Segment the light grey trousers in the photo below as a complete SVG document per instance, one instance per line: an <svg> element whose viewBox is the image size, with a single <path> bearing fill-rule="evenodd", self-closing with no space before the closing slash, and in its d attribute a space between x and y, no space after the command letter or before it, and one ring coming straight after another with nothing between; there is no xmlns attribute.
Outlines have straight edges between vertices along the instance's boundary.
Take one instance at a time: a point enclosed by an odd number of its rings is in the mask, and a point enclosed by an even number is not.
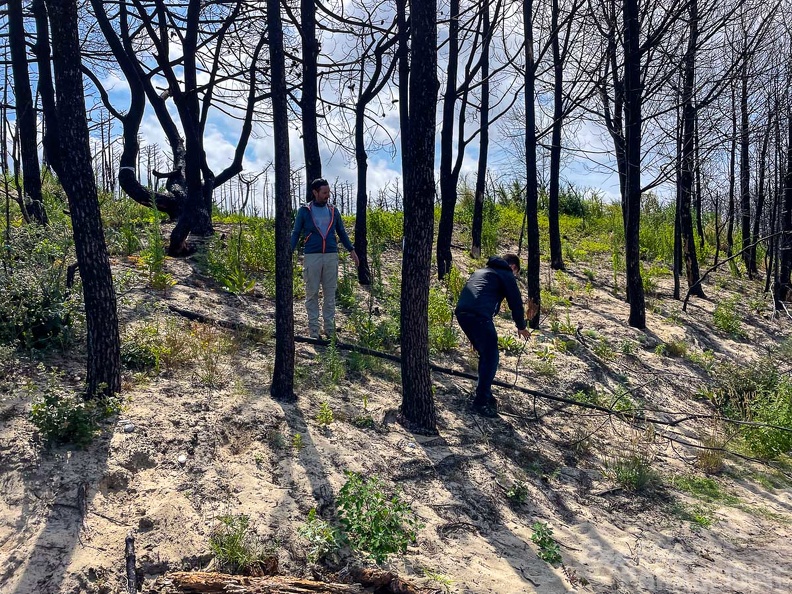
<svg viewBox="0 0 792 594"><path fill-rule="evenodd" d="M309 330L311 334L318 333L320 328L319 321L319 293L321 284L323 298L323 305L322 309L323 325L326 334L332 334L335 330L334 318L335 314L335 302L338 279L338 253L312 253L304 255L303 274L306 293L305 301L308 319Z"/></svg>

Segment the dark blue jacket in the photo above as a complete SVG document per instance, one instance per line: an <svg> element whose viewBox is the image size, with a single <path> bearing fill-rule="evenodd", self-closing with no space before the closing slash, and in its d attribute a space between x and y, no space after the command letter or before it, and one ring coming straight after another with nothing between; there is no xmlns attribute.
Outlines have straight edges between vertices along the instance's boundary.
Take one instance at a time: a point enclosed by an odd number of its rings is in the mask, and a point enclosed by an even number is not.
<svg viewBox="0 0 792 594"><path fill-rule="evenodd" d="M468 280L460 295L456 309L456 314L463 313L475 315L489 319L493 317L498 313L502 301L505 297L511 310L513 319L518 329L523 330L528 326L525 317L522 296L513 273L508 263L500 257L490 257L486 267L475 271Z"/></svg>
<svg viewBox="0 0 792 594"><path fill-rule="evenodd" d="M330 212L330 222L328 228L320 231L316 225L312 213L313 202L309 202L308 205L301 206L298 210L291 238L291 250L294 251L300 236L304 234L304 253L308 254L317 253L336 253L338 249L336 233L343 244L349 251L353 251L353 246L345 230L340 213L331 205L326 205Z"/></svg>

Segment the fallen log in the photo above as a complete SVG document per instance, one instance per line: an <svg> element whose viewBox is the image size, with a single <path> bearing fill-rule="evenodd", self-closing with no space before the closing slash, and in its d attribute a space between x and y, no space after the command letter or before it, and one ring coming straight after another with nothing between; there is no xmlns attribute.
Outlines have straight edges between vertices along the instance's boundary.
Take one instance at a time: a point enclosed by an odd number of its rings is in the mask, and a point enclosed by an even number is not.
<svg viewBox="0 0 792 594"><path fill-rule="evenodd" d="M240 576L207 572L174 572L158 578L147 591L148 594L227 594L231 592L235 594L365 594L366 589L360 585L320 582L288 576L268 576L258 577Z"/></svg>

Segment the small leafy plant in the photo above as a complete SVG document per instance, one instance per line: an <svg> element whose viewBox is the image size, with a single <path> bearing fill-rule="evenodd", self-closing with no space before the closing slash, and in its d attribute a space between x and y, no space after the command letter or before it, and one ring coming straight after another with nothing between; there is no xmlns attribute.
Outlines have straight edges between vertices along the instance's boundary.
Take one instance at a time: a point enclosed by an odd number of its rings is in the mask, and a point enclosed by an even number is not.
<svg viewBox="0 0 792 594"><path fill-rule="evenodd" d="M65 390L59 385L60 381L57 374L51 372L45 378L42 385L36 386L29 384L27 389L33 396L29 419L47 442L58 444L70 443L82 447L88 445L98 432L100 423L105 419L121 411L120 399L98 397L87 401L79 394Z"/></svg>
<svg viewBox="0 0 792 594"><path fill-rule="evenodd" d="M306 540L308 544L307 549L307 557L310 562L315 563L320 561L340 548L342 541L342 537L338 530L328 522L320 518L317 513L314 507L309 512L306 523L301 526L298 530L299 536Z"/></svg>
<svg viewBox="0 0 792 594"><path fill-rule="evenodd" d="M506 497L511 501L515 503L521 504L526 502L529 494L527 486L524 482L518 480L507 490Z"/></svg>
<svg viewBox="0 0 792 594"><path fill-rule="evenodd" d="M659 480L657 475L651 467L651 461L647 456L640 454L631 454L619 456L607 462L606 467L607 472L615 482L630 491L639 492L644 491L655 485Z"/></svg>
<svg viewBox="0 0 792 594"><path fill-rule="evenodd" d="M334 414L332 409L326 400L320 403L318 412L316 416L316 420L320 426L324 429L328 429L330 425L334 422Z"/></svg>
<svg viewBox="0 0 792 594"><path fill-rule="evenodd" d="M377 563L384 563L392 554L405 553L409 545L416 542L417 533L423 526L408 503L404 501L400 492L388 494L382 481L376 476L365 478L358 473L346 472L347 480L339 492L338 501L338 511L341 524L351 547L369 557Z"/></svg>
<svg viewBox="0 0 792 594"><path fill-rule="evenodd" d="M241 514L237 515L229 514L218 517L219 522L212 531L209 538L210 549L221 567L230 573L252 575L260 575L264 573L272 573L273 565L277 566L277 561L272 546L267 545L261 537L251 528L249 515Z"/></svg>
<svg viewBox="0 0 792 594"><path fill-rule="evenodd" d="M562 562L559 545L552 536L553 532L552 528L546 523L536 521L531 527L533 532L531 539L538 547L537 555L543 560L551 564L557 564Z"/></svg>

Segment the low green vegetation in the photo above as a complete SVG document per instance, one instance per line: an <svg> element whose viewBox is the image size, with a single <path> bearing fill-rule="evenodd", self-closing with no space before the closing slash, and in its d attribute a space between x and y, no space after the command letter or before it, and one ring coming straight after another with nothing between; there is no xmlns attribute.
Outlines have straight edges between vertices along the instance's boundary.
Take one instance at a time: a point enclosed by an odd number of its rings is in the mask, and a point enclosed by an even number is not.
<svg viewBox="0 0 792 594"><path fill-rule="evenodd" d="M55 371L47 370L42 366L39 367L36 381L30 380L26 387L31 402L30 421L36 427L44 441L50 444L71 444L81 447L87 446L99 432L103 421L121 412L121 401L117 398L108 398L98 397L87 400L79 393L67 387L63 377Z"/></svg>
<svg viewBox="0 0 792 594"><path fill-rule="evenodd" d="M264 573L267 568L277 564L274 545L266 542L263 538L256 533L251 524L249 516L243 514L235 515L228 514L220 516L209 537L209 547L222 570L234 574L257 575Z"/></svg>
<svg viewBox="0 0 792 594"><path fill-rule="evenodd" d="M539 558L553 565L561 563L562 559L560 552L560 547L553 537L553 530L548 524L536 521L531 527L532 531L531 541L538 546L537 554Z"/></svg>
<svg viewBox="0 0 792 594"><path fill-rule="evenodd" d="M404 554L408 546L415 543L418 531L423 525L405 500L400 492L389 492L382 481L376 476L364 477L358 473L346 472L347 480L338 494L338 510L339 520L351 548L379 563L384 563L392 554Z"/></svg>

